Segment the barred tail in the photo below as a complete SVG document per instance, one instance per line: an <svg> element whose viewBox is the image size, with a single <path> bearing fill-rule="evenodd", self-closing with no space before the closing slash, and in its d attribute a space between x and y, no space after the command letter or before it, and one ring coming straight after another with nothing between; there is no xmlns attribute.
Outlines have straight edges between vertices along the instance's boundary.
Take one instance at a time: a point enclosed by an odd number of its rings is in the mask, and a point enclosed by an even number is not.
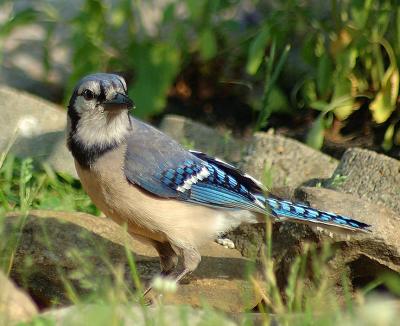
<svg viewBox="0 0 400 326"><path fill-rule="evenodd" d="M305 205L275 198L269 197L264 199L266 205L272 213L274 215L279 218L287 218L295 222L298 222L310 224L319 224L322 226L330 226L353 231L357 231L372 232L368 229L370 225L350 218L345 216L336 214L331 212L320 211Z"/></svg>

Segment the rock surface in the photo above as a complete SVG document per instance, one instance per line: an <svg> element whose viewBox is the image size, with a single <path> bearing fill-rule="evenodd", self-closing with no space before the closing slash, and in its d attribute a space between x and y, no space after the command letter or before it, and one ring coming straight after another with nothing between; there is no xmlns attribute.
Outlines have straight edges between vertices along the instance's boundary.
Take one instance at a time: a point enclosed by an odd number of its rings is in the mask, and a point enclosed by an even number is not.
<svg viewBox="0 0 400 326"><path fill-rule="evenodd" d="M183 117L172 115L166 115L159 128L182 144L189 144L194 149L202 151L211 155L215 155L241 167L245 171L260 180L265 179L265 170L271 179L269 182L275 187L281 187L286 186L293 187L308 183L316 183L316 179L325 179L330 178L338 163L335 159L311 148L295 140L269 133L256 133L254 137L245 142L240 141L206 126Z"/></svg>
<svg viewBox="0 0 400 326"><path fill-rule="evenodd" d="M38 314L38 310L36 306L32 301L30 297L21 290L16 287L12 281L10 281L0 270L0 325L8 325L11 323L27 321L31 319L34 316Z"/></svg>
<svg viewBox="0 0 400 326"><path fill-rule="evenodd" d="M343 258L346 264L353 262L355 258L365 260L363 261L365 272L374 270L367 267L368 263L375 264L400 273L400 234L398 231L400 228L400 215L396 212L384 207L360 199L355 196L336 192L328 189L324 189L304 187L296 191L296 198L301 201L308 202L313 206L318 205L318 209L334 211L339 214L346 215L371 225L370 230L373 232L365 234L354 234L349 240L339 234L333 237L334 240L343 243L344 254Z"/></svg>
<svg viewBox="0 0 400 326"><path fill-rule="evenodd" d="M132 291L134 287L128 265L124 244L134 252L138 273L144 282L149 282L153 276L160 272L158 258L154 250L127 236L123 229L108 219L81 213L68 213L45 211L33 211L26 217L20 243L15 253L11 276L26 289L41 307L48 307L55 304L67 304L71 302L71 296L65 288L68 283L80 297L103 290L102 285L113 284L116 289L119 278ZM211 306L227 311L241 311L252 308L260 302L260 297L253 293L251 284L245 280L246 270L254 266L236 250L228 250L212 242L200 250L203 256L202 262L187 284L182 284L174 295L168 297L167 303L182 303L200 306L202 300L206 300ZM5 234L11 234L10 229L18 225L20 218L15 214L7 217Z"/></svg>
<svg viewBox="0 0 400 326"><path fill-rule="evenodd" d="M372 233L360 233L348 234L333 233L333 229L325 232L319 228L286 222L274 224L272 236L272 252L281 288L285 286L290 268L295 258L301 252L305 242L313 242L319 245L324 241L329 241L334 253L329 262L333 277L338 277L336 281L340 282L341 273L348 272L353 286L358 287L367 283L383 272L391 272L400 273L400 235L398 231L400 227L400 216L389 209L363 200L353 195L345 194L328 189L320 188L302 187L295 192L294 200L309 203L312 207L345 215L372 225L371 229ZM265 225L244 225L227 235L235 243L235 247L245 256L260 256L264 253L265 233Z"/></svg>
<svg viewBox="0 0 400 326"><path fill-rule="evenodd" d="M337 161L331 157L313 149L295 140L269 133L262 133L260 132L255 134L252 140L246 147L243 162L241 166L243 170L260 180L270 179L267 181L275 187L281 187L285 186L292 187L296 187L311 182L315 179L330 178L337 165Z"/></svg>
<svg viewBox="0 0 400 326"><path fill-rule="evenodd" d="M400 215L400 161L368 150L356 148L351 148L346 151L332 177L328 184L333 188L342 192L354 194L360 197L375 203L381 204L392 209ZM339 183L334 181L341 179Z"/></svg>
<svg viewBox="0 0 400 326"><path fill-rule="evenodd" d="M241 151L242 145L239 141L234 139L227 133L220 132L214 129L184 117L176 115L166 115L160 126L160 130L161 130L173 138L181 144L191 149L202 151L210 155L214 155L232 162L239 162L241 159Z"/></svg>
<svg viewBox="0 0 400 326"><path fill-rule="evenodd" d="M0 134L0 152L5 151L9 145L12 145L11 152L20 157L33 157L39 162L47 163L54 167L55 170L69 173L76 177L75 169L72 157L66 147L65 142L66 111L51 103L28 94L2 86L0 89L0 95L1 99L0 106L0 123L2 127Z"/></svg>

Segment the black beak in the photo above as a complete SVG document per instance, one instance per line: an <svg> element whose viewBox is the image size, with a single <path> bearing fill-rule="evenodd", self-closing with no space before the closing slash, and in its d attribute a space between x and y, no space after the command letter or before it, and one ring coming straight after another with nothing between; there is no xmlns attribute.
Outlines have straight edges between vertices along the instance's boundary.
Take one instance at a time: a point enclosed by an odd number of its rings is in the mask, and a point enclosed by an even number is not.
<svg viewBox="0 0 400 326"><path fill-rule="evenodd" d="M134 102L126 95L121 93L117 93L112 99L108 100L104 100L102 103L105 109L109 111L111 111L121 109L126 109L128 110L134 108L135 106Z"/></svg>

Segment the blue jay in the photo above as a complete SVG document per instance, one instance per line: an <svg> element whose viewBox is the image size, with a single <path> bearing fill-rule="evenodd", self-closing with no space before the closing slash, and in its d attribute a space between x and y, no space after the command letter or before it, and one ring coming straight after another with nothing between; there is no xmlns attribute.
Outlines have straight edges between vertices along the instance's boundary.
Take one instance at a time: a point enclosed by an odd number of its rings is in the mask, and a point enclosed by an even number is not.
<svg viewBox="0 0 400 326"><path fill-rule="evenodd" d="M305 205L275 198L265 194L262 184L228 163L200 152L186 150L172 139L155 128L131 116L128 111L135 105L127 95L127 85L123 78L115 74L97 73L85 77L76 85L68 106L68 130L67 145L74 158L77 172L84 188L96 206L117 223L127 225L128 233L155 248L159 254L162 274L172 276L177 282L196 269L201 259L198 249L202 244L244 223L259 223L265 221L265 214L273 219L287 219L291 221L353 231L368 231L369 225L351 218L328 212L319 211ZM178 257L183 259L182 270L177 270Z"/></svg>

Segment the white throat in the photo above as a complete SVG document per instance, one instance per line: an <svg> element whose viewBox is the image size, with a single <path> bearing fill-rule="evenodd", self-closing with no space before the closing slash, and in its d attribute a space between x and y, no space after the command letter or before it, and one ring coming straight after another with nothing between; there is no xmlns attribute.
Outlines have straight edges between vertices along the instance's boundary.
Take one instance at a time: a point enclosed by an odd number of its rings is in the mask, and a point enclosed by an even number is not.
<svg viewBox="0 0 400 326"><path fill-rule="evenodd" d="M77 124L76 131L73 137L86 147L96 145L101 147L117 143L117 144L122 142L128 134L130 126L128 112L121 112L110 115L104 112L100 112L96 110L88 111L81 115L80 119Z"/></svg>

